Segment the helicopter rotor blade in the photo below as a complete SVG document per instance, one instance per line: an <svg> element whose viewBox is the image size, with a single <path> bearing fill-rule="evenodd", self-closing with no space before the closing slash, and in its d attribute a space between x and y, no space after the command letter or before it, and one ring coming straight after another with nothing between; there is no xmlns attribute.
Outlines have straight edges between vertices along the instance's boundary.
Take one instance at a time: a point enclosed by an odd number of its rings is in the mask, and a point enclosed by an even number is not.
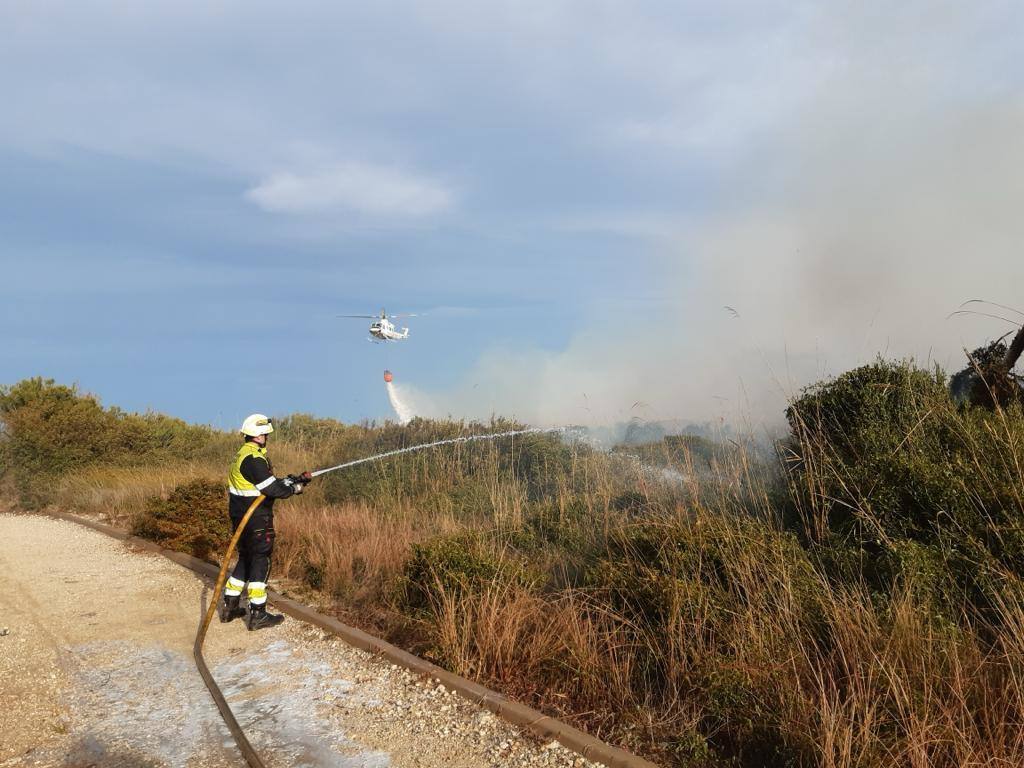
<svg viewBox="0 0 1024 768"><path fill-rule="evenodd" d="M375 319L379 316L375 315L356 315L336 315L337 318L347 318L370 319Z"/></svg>

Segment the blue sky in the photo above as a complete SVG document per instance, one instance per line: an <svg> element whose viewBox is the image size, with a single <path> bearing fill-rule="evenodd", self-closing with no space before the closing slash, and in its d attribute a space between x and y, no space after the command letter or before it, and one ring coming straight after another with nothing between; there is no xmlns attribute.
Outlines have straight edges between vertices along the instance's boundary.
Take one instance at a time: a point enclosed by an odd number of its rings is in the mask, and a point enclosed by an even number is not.
<svg viewBox="0 0 1024 768"><path fill-rule="evenodd" d="M1002 330L980 324L943 325L944 316L975 294L1013 304L1020 238L1023 15L1017 3L956 4L669 2L387 2L358 7L333 3L191 2L136 4L96 0L73 4L0 2L0 253L6 278L0 292L5 334L0 383L38 374L81 385L109 403L233 427L248 411L309 412L350 420L391 415L380 377L387 366L424 415L485 416L494 411L540 422L776 415L787 391L881 351L957 362L962 345ZM398 345L369 345L363 326L334 315L378 310L426 312L411 321L411 339Z"/></svg>

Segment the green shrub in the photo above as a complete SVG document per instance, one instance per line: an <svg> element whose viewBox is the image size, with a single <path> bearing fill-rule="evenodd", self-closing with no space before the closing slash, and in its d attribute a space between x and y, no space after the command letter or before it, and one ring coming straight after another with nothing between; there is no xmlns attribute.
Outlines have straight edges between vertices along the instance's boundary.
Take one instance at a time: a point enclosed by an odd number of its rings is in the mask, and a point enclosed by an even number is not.
<svg viewBox="0 0 1024 768"><path fill-rule="evenodd" d="M391 458L381 462L368 462L325 477L322 485L326 500L335 503L355 500L382 505L400 499L423 501L440 494L475 496L471 507L456 498L454 508L466 511L492 505L475 503L488 496L487 488L480 483L482 478L499 477L520 482L530 500L540 500L556 492L571 473L575 457L588 453L588 449L564 444L559 436L547 434L530 434L494 441L476 441L438 447ZM503 432L523 428L520 424L505 420L494 420L488 423L415 419L405 426L390 424L375 428L369 426L353 427L335 434L329 450L331 463L338 464L408 447L468 436ZM290 425L281 429L295 430Z"/></svg>
<svg viewBox="0 0 1024 768"><path fill-rule="evenodd" d="M616 529L605 549L588 567L585 586L607 591L615 607L644 625L665 627L685 612L696 618L718 615L723 616L758 605L773 585L790 592L809 621L816 616L819 583L812 564L794 536L777 531L757 520L740 518L729 519L708 515L685 521L646 521Z"/></svg>
<svg viewBox="0 0 1024 768"><path fill-rule="evenodd" d="M735 445L719 442L699 435L683 434L680 435L665 435L657 442L619 444L613 447L611 452L637 457L645 464L663 467L682 468L692 466L698 470L733 460L739 456Z"/></svg>
<svg viewBox="0 0 1024 768"><path fill-rule="evenodd" d="M780 709L780 699L790 694L780 690L788 681L776 669L747 667L724 655L708 662L701 683L700 697L704 703L701 730L708 735L707 740L723 764L756 768L763 766L794 767L813 764L814 746L803 741L786 726L784 710Z"/></svg>
<svg viewBox="0 0 1024 768"><path fill-rule="evenodd" d="M562 554L563 564L570 566L572 561L587 557L603 539L601 529L595 527L592 512L582 497L575 495L567 498L529 504L523 516L522 524L501 530L502 539L517 551L529 556L535 556L546 550L554 550Z"/></svg>
<svg viewBox="0 0 1024 768"><path fill-rule="evenodd" d="M324 574L325 570L323 565L319 563L314 563L304 559L301 565L302 580L313 589L319 590L323 588L324 584Z"/></svg>
<svg viewBox="0 0 1024 768"><path fill-rule="evenodd" d="M95 398L79 395L75 389L55 384L52 380L36 378L23 381L13 386L0 388L0 416L3 420L5 452L10 462L10 467L21 487L25 501L37 502L48 483L46 478L70 472L91 462L111 451L116 441L116 418L103 410Z"/></svg>
<svg viewBox="0 0 1024 768"><path fill-rule="evenodd" d="M1021 495L1024 454L1024 411L1016 404L995 414L983 408L957 407L949 398L941 372L922 371L909 362L879 361L806 389L786 412L793 436L785 448L792 494L787 523L801 533L834 576L864 581L883 595L897 582L913 583L948 612L958 612L964 600L984 608L1002 573L1024 574L1024 503Z"/></svg>
<svg viewBox="0 0 1024 768"><path fill-rule="evenodd" d="M149 499L143 511L133 520L132 533L155 542L166 548L187 553L203 559L219 559L231 539L231 528L227 508L227 499L223 484L204 480L196 480L175 488L167 499L154 496Z"/></svg>
<svg viewBox="0 0 1024 768"><path fill-rule="evenodd" d="M456 596L465 592L479 591L483 586L497 582L514 582L524 586L534 586L541 580L523 562L508 552L496 552L493 546L483 535L468 532L453 536L438 537L412 547L412 553L404 568L402 596L403 609L413 613L431 608L442 595Z"/></svg>
<svg viewBox="0 0 1024 768"><path fill-rule="evenodd" d="M777 661L797 638L819 638L826 634L820 579L796 538L753 519L701 515L689 520L645 521L621 528L610 537L605 550L588 567L585 582L590 593L623 618L640 639L632 655L633 687L673 701L681 697L700 712L700 740L693 734L668 748L681 755L702 745L724 765L798 765L806 758L808 746L792 742L784 720L790 693L781 681ZM776 622L779 615L788 616L786 624ZM759 627L752 642L750 626Z"/></svg>
<svg viewBox="0 0 1024 768"><path fill-rule="evenodd" d="M0 419L2 423L2 451L6 465L20 491L22 504L36 508L50 499L52 489L61 477L93 465L137 466L163 461L193 458L223 440L224 436L207 427L190 425L183 421L158 414L128 414L117 408L104 409L96 398L48 379L33 378L0 388Z"/></svg>

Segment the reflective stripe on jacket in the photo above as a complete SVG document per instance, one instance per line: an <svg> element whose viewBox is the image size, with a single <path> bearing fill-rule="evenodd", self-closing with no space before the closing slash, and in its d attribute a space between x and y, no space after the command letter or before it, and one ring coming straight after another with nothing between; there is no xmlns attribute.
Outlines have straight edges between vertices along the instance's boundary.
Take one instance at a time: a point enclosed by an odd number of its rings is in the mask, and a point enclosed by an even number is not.
<svg viewBox="0 0 1024 768"><path fill-rule="evenodd" d="M294 494L294 488L274 476L266 449L249 440L241 446L229 470L228 477L229 512L232 517L238 518L242 517L254 498L262 494L267 498L261 505L263 512L270 512L275 498L286 498Z"/></svg>
<svg viewBox="0 0 1024 768"><path fill-rule="evenodd" d="M253 442L246 442L240 448L229 470L228 477L228 490L230 494L238 496L255 497L260 495L260 489L252 482L243 475L241 466L243 461L250 456L259 458L266 462L268 471L273 479L272 472L265 448Z"/></svg>

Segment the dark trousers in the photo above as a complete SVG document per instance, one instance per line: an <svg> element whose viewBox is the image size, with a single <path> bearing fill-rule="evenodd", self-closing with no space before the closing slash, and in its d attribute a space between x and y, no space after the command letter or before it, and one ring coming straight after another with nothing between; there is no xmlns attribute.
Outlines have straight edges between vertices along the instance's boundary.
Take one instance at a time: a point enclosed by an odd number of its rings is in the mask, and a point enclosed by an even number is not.
<svg viewBox="0 0 1024 768"><path fill-rule="evenodd" d="M249 521L238 542L238 560L231 575L237 581L268 583L275 535L273 524L273 512L257 509ZM236 530L242 518L232 517L232 532Z"/></svg>

